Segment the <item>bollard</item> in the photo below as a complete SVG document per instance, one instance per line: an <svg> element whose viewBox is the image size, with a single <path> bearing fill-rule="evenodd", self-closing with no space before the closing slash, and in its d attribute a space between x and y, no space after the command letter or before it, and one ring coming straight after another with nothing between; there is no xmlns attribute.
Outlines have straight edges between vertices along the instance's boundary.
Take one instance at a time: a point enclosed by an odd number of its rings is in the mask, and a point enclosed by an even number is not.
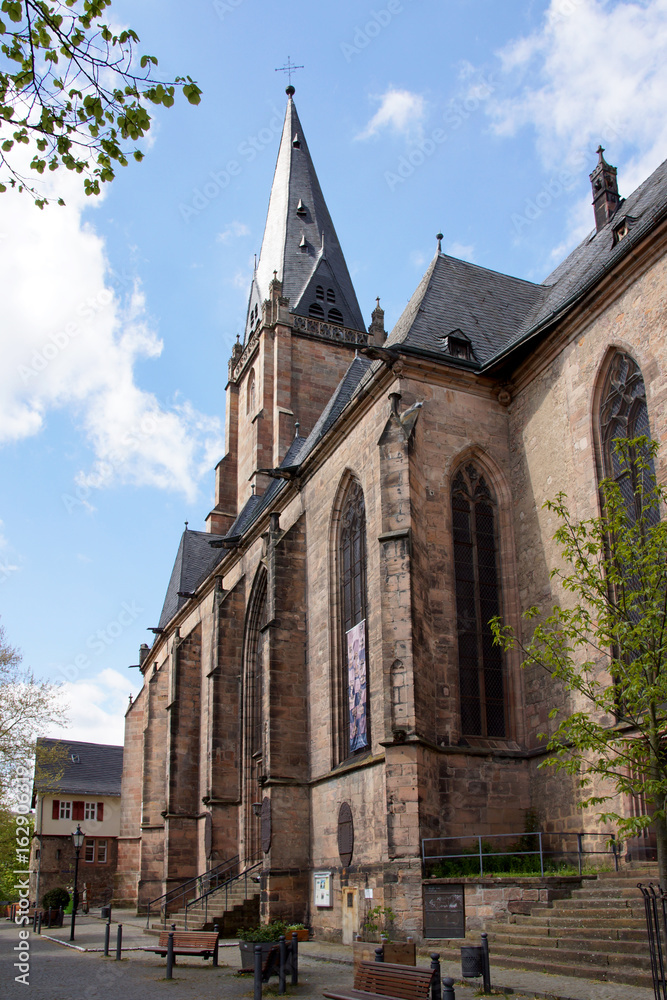
<svg viewBox="0 0 667 1000"><path fill-rule="evenodd" d="M279 938L279 982L278 991L279 995L283 995L285 993L286 985L286 961L287 949L285 936L281 935Z"/></svg>
<svg viewBox="0 0 667 1000"><path fill-rule="evenodd" d="M292 968L291 983L293 986L298 985L298 934L295 932L292 933Z"/></svg>
<svg viewBox="0 0 667 1000"><path fill-rule="evenodd" d="M64 923L64 911L62 905L59 909L59 922L58 926L62 927Z"/></svg>
<svg viewBox="0 0 667 1000"><path fill-rule="evenodd" d="M110 931L110 920L105 924L104 941L104 948L103 953L104 957L109 957Z"/></svg>
<svg viewBox="0 0 667 1000"><path fill-rule="evenodd" d="M377 948L376 947L375 951L374 962L384 963L384 948L385 947L381 946Z"/></svg>
<svg viewBox="0 0 667 1000"><path fill-rule="evenodd" d="M483 992L486 994L491 993L490 967L489 954L488 937L487 933L482 932L481 936L482 942L482 964L483 986Z"/></svg>
<svg viewBox="0 0 667 1000"><path fill-rule="evenodd" d="M116 954L115 961L121 961L122 941L122 924L118 924L117 930L116 949Z"/></svg>
<svg viewBox="0 0 667 1000"><path fill-rule="evenodd" d="M262 994L262 948L261 944L256 944L254 951L254 993L253 1000L261 1000Z"/></svg>
<svg viewBox="0 0 667 1000"><path fill-rule="evenodd" d="M173 979L174 948L174 931L172 930L168 934L167 957L166 979Z"/></svg>
<svg viewBox="0 0 667 1000"><path fill-rule="evenodd" d="M42 922L43 916L42 911L40 911L38 916L37 927L37 934L41 936Z"/></svg>
<svg viewBox="0 0 667 1000"><path fill-rule="evenodd" d="M453 978L445 977L442 980L442 1000L455 1000L454 982Z"/></svg>
<svg viewBox="0 0 667 1000"><path fill-rule="evenodd" d="M37 926L37 918L38 914L36 908L33 915L33 932L36 932Z"/></svg>
<svg viewBox="0 0 667 1000"><path fill-rule="evenodd" d="M431 968L432 972L431 991L431 1000L441 1000L441 973L439 957L439 953L431 953Z"/></svg>

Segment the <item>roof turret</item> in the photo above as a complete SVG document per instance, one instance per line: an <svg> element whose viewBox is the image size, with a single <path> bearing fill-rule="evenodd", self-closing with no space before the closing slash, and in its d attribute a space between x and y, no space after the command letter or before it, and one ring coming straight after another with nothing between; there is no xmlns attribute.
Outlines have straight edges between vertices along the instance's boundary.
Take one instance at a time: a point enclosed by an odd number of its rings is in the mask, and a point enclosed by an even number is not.
<svg viewBox="0 0 667 1000"><path fill-rule="evenodd" d="M292 313L336 322L353 329L365 331L364 323L340 244L324 199L293 99L294 88L287 87L288 100L280 146L273 181L260 257L252 280L245 335L246 340L261 316L263 301L269 297L269 286L275 270Z"/></svg>

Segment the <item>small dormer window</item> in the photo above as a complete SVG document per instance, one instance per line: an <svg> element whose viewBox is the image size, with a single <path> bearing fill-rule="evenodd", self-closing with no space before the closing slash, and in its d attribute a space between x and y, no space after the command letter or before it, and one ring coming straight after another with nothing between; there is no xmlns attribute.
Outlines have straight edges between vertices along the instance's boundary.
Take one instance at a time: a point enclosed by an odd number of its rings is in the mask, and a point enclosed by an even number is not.
<svg viewBox="0 0 667 1000"><path fill-rule="evenodd" d="M301 145L300 140L298 136L298 134L295 134L292 141L293 148L298 149L299 149Z"/></svg>
<svg viewBox="0 0 667 1000"><path fill-rule="evenodd" d="M319 303L315 302L310 305L309 310L309 315L314 318L320 319L324 319L324 311L322 307Z"/></svg>
<svg viewBox="0 0 667 1000"><path fill-rule="evenodd" d="M316 298L319 300L324 300L324 290L323 286L318 285L316 288Z"/></svg>
<svg viewBox="0 0 667 1000"><path fill-rule="evenodd" d="M343 323L343 315L338 309L334 308L329 310L328 314L328 318L329 322L342 325Z"/></svg>
<svg viewBox="0 0 667 1000"><path fill-rule="evenodd" d="M471 342L461 330L456 330L446 336L441 338L442 348L445 353L454 358L469 361L474 359Z"/></svg>
<svg viewBox="0 0 667 1000"><path fill-rule="evenodd" d="M306 216L306 209L301 199L300 199L297 206L296 210L296 214L302 217Z"/></svg>
<svg viewBox="0 0 667 1000"><path fill-rule="evenodd" d="M628 234L630 230L630 225L628 217L624 217L613 229L613 245L615 245L625 238Z"/></svg>
<svg viewBox="0 0 667 1000"><path fill-rule="evenodd" d="M328 287L327 292L327 302L330 303L335 303L336 299L335 298L335 293L333 289Z"/></svg>

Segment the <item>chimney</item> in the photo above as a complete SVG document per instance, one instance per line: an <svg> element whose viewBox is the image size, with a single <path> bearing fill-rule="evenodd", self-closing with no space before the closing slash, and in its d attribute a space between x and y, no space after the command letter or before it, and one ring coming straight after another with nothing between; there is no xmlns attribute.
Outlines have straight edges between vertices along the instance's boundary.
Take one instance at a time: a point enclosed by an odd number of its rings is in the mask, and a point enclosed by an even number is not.
<svg viewBox="0 0 667 1000"><path fill-rule="evenodd" d="M589 175L592 184L593 202L595 216L596 230L600 231L611 219L619 206L620 200L617 181L617 169L606 162L603 156L604 148L600 145L597 150L599 160L593 172Z"/></svg>

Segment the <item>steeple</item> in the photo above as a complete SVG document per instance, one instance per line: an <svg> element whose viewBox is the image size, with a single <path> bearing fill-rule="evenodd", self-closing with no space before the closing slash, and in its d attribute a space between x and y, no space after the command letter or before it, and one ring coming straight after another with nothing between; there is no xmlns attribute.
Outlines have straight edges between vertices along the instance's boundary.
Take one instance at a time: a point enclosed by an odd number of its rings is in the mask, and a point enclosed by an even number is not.
<svg viewBox="0 0 667 1000"><path fill-rule="evenodd" d="M593 172L589 175L591 179L596 227L597 232L603 228L610 220L617 210L620 200L617 181L617 168L607 163L603 156L604 148L600 145L597 150L599 160Z"/></svg>
<svg viewBox="0 0 667 1000"><path fill-rule="evenodd" d="M253 276L249 301L245 335L245 341L261 319L263 302L269 297L269 287L275 272L282 287L282 296L289 299L290 313L336 323L358 331L366 329L340 245L320 187L293 99L294 88L289 85L287 108L273 181L260 257Z"/></svg>

